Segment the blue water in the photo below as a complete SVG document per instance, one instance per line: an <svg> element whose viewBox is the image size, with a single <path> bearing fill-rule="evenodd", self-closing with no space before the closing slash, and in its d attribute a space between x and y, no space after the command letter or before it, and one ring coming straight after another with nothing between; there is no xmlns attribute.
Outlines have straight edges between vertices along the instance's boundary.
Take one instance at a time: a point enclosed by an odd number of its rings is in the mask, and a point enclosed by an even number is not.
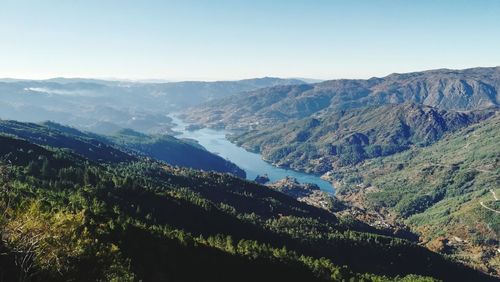
<svg viewBox="0 0 500 282"><path fill-rule="evenodd" d="M296 178L301 183L313 183L319 186L321 190L330 193L334 193L333 185L329 182L322 179L316 175L299 172L293 170L276 167L264 161L259 154L250 152L230 142L226 138L227 131L222 130L217 130L205 128L193 131L184 130L187 124L175 117L170 116L176 125L172 130L183 133L175 137L182 138L187 138L195 140L209 151L215 153L228 160L234 163L245 171L248 179L254 180L257 175L262 175L267 174L271 182L277 181L288 176Z"/></svg>

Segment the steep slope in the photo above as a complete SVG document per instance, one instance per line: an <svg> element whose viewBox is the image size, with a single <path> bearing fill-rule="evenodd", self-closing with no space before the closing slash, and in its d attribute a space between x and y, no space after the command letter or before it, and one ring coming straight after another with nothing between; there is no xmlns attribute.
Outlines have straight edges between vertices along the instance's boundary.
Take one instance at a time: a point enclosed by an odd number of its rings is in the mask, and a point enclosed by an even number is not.
<svg viewBox="0 0 500 282"><path fill-rule="evenodd" d="M500 105L500 67L494 68L478 68L462 70L452 70L444 69L402 74L394 74L381 78L374 78L366 80L334 80L308 85L280 86L243 93L193 108L185 117L189 121L214 127L247 128L260 124L270 124L308 117L323 110L339 110L394 103L412 102L435 107L446 110L470 110L481 109Z"/></svg>
<svg viewBox="0 0 500 282"><path fill-rule="evenodd" d="M169 135L147 135L127 129L124 129L108 137L114 143L126 148L155 159L160 160L172 165L186 167L208 171L227 172L243 178L246 176L246 172L231 162L219 156L208 151L199 144L185 140L181 140Z"/></svg>
<svg viewBox="0 0 500 282"><path fill-rule="evenodd" d="M271 279L297 281L332 281L347 280L380 281L432 281L413 275L402 278L389 278L371 274L358 274L369 272L394 276L412 273L430 275L447 280L489 281L493 279L442 257L406 240L378 235L379 231L355 221L339 218L325 211L309 206L268 188L227 175L176 168L155 161L141 160L131 163L111 164L97 163L61 149L43 148L26 141L0 135L0 204L2 219L0 223L2 257L0 273L5 280L58 281L132 281L136 280L149 281L250 281Z"/></svg>
<svg viewBox="0 0 500 282"><path fill-rule="evenodd" d="M264 159L280 166L284 166L316 173L323 173L345 165L352 165L367 159L393 154L407 149L413 146L421 146L428 145L440 139L445 133L454 131L494 115L494 110L487 110L471 112L461 112L447 111L411 103L404 103L350 110L344 110L327 113L315 118L308 118L269 127L265 127L230 137L236 144L253 151L258 151L262 153Z"/></svg>
<svg viewBox="0 0 500 282"><path fill-rule="evenodd" d="M408 151L388 157L369 160L355 167L344 167L332 172L330 177L339 181L337 187L337 196L349 202L356 198L356 204L361 204L369 210L380 211L383 215L396 214L420 234L424 244L437 251L451 254L476 267L500 276L500 257L497 249L500 242L500 203L497 196L500 192L500 115L466 128L428 147L422 148L415 147Z"/></svg>
<svg viewBox="0 0 500 282"><path fill-rule="evenodd" d="M93 135L88 135L73 129L67 128L51 123L41 124L27 123L14 121L0 120L0 133L14 136L31 142L40 145L68 149L91 160L114 163L137 160L136 158L127 154L111 145L98 139Z"/></svg>
<svg viewBox="0 0 500 282"><path fill-rule="evenodd" d="M0 120L0 133L11 135L24 139L36 144L67 149L75 153L94 161L117 163L137 160L137 156L132 156L124 151L132 152L137 155L147 156L170 164L209 171L227 172L243 178L245 177L245 172L234 164L216 155L209 152L199 145L191 142L180 140L174 137L166 135L150 136L129 129L119 131L115 136L104 136L80 131L76 129L51 122L46 122L39 124Z"/></svg>

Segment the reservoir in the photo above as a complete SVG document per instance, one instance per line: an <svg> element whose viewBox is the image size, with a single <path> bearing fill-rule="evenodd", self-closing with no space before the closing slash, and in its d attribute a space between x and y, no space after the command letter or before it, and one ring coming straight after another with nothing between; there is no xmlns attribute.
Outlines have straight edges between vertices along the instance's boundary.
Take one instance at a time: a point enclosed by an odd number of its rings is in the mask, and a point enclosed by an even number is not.
<svg viewBox="0 0 500 282"><path fill-rule="evenodd" d="M182 133L176 138L186 138L194 140L211 152L219 155L235 164L245 171L247 179L254 180L257 175L262 175L267 174L271 182L275 182L288 176L296 178L301 183L312 183L318 185L320 189L331 194L334 193L333 185L329 182L322 179L317 175L309 174L288 169L276 167L266 162L262 159L260 154L250 152L232 143L226 139L227 132L223 130L217 130L206 128L190 131L186 130L187 123L173 116L169 116L176 125L172 130Z"/></svg>

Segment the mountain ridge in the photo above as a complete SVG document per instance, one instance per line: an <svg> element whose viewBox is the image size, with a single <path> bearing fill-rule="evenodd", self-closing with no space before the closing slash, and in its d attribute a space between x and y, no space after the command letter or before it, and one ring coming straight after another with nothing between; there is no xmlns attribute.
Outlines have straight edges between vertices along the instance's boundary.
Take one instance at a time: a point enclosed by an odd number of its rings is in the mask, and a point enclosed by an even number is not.
<svg viewBox="0 0 500 282"><path fill-rule="evenodd" d="M281 86L266 88L234 95L202 105L193 108L183 116L187 121L213 127L225 127L231 129L247 129L260 124L269 124L302 118L326 111L332 111L395 103L413 102L448 110L463 111L496 107L500 104L500 66L491 68L475 68L463 70L433 70L401 74L392 74L383 78L330 80L315 84L290 86Z"/></svg>
<svg viewBox="0 0 500 282"><path fill-rule="evenodd" d="M129 128L145 133L161 133L168 132L172 122L166 115L175 111L207 101L243 91L247 91L275 85L305 83L299 80L266 77L236 81L201 82L197 81L162 83L145 83L64 78L47 80L32 80L6 81L0 82L0 118L31 122L40 122L49 120L102 134L109 134L123 128Z"/></svg>
<svg viewBox="0 0 500 282"><path fill-rule="evenodd" d="M306 118L273 126L266 126L238 134L229 135L229 139L238 145L255 152L260 152L264 159L277 165L321 174L339 167L356 164L366 159L389 155L406 150L413 146L425 146L436 142L445 134L459 129L493 116L496 110L484 110L464 112L448 111L413 103L403 103L336 111L324 113L320 116Z"/></svg>
<svg viewBox="0 0 500 282"><path fill-rule="evenodd" d="M113 163L120 163L137 161L140 156L147 156L174 165L225 173L230 173L243 178L245 177L245 172L234 164L215 154L211 153L198 144L178 139L168 135L159 135L153 136L144 134L128 129L121 130L116 135L106 136L80 131L74 128L51 122L46 122L39 124L4 120L0 120L0 134L5 134L26 140L35 144L66 149L94 161Z"/></svg>

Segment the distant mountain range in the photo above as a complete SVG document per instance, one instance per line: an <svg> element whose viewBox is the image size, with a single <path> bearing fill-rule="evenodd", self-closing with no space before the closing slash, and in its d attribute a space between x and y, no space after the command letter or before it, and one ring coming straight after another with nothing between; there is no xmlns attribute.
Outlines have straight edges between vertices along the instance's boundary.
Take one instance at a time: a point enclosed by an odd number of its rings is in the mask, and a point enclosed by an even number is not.
<svg viewBox="0 0 500 282"><path fill-rule="evenodd" d="M170 121L166 114L239 92L255 90L260 88L280 85L303 84L303 81L295 79L283 79L266 77L236 81L201 82L143 83L97 80L98 79L59 78L39 81L25 80L3 80L0 84L0 118L34 122L50 120L99 133L111 133L120 129L129 128L145 133L166 133L170 127Z"/></svg>
<svg viewBox="0 0 500 282"><path fill-rule="evenodd" d="M315 84L289 85L266 88L239 94L210 102L192 109L185 117L188 121L202 124L213 127L246 128L261 124L270 124L308 117L315 114L339 110L396 103L412 102L441 109L462 111L480 109L499 106L500 100L500 67L492 68L477 68L462 70L452 70L444 69L402 74L392 74L383 78L373 78L366 80L351 80L347 79L326 81Z"/></svg>

